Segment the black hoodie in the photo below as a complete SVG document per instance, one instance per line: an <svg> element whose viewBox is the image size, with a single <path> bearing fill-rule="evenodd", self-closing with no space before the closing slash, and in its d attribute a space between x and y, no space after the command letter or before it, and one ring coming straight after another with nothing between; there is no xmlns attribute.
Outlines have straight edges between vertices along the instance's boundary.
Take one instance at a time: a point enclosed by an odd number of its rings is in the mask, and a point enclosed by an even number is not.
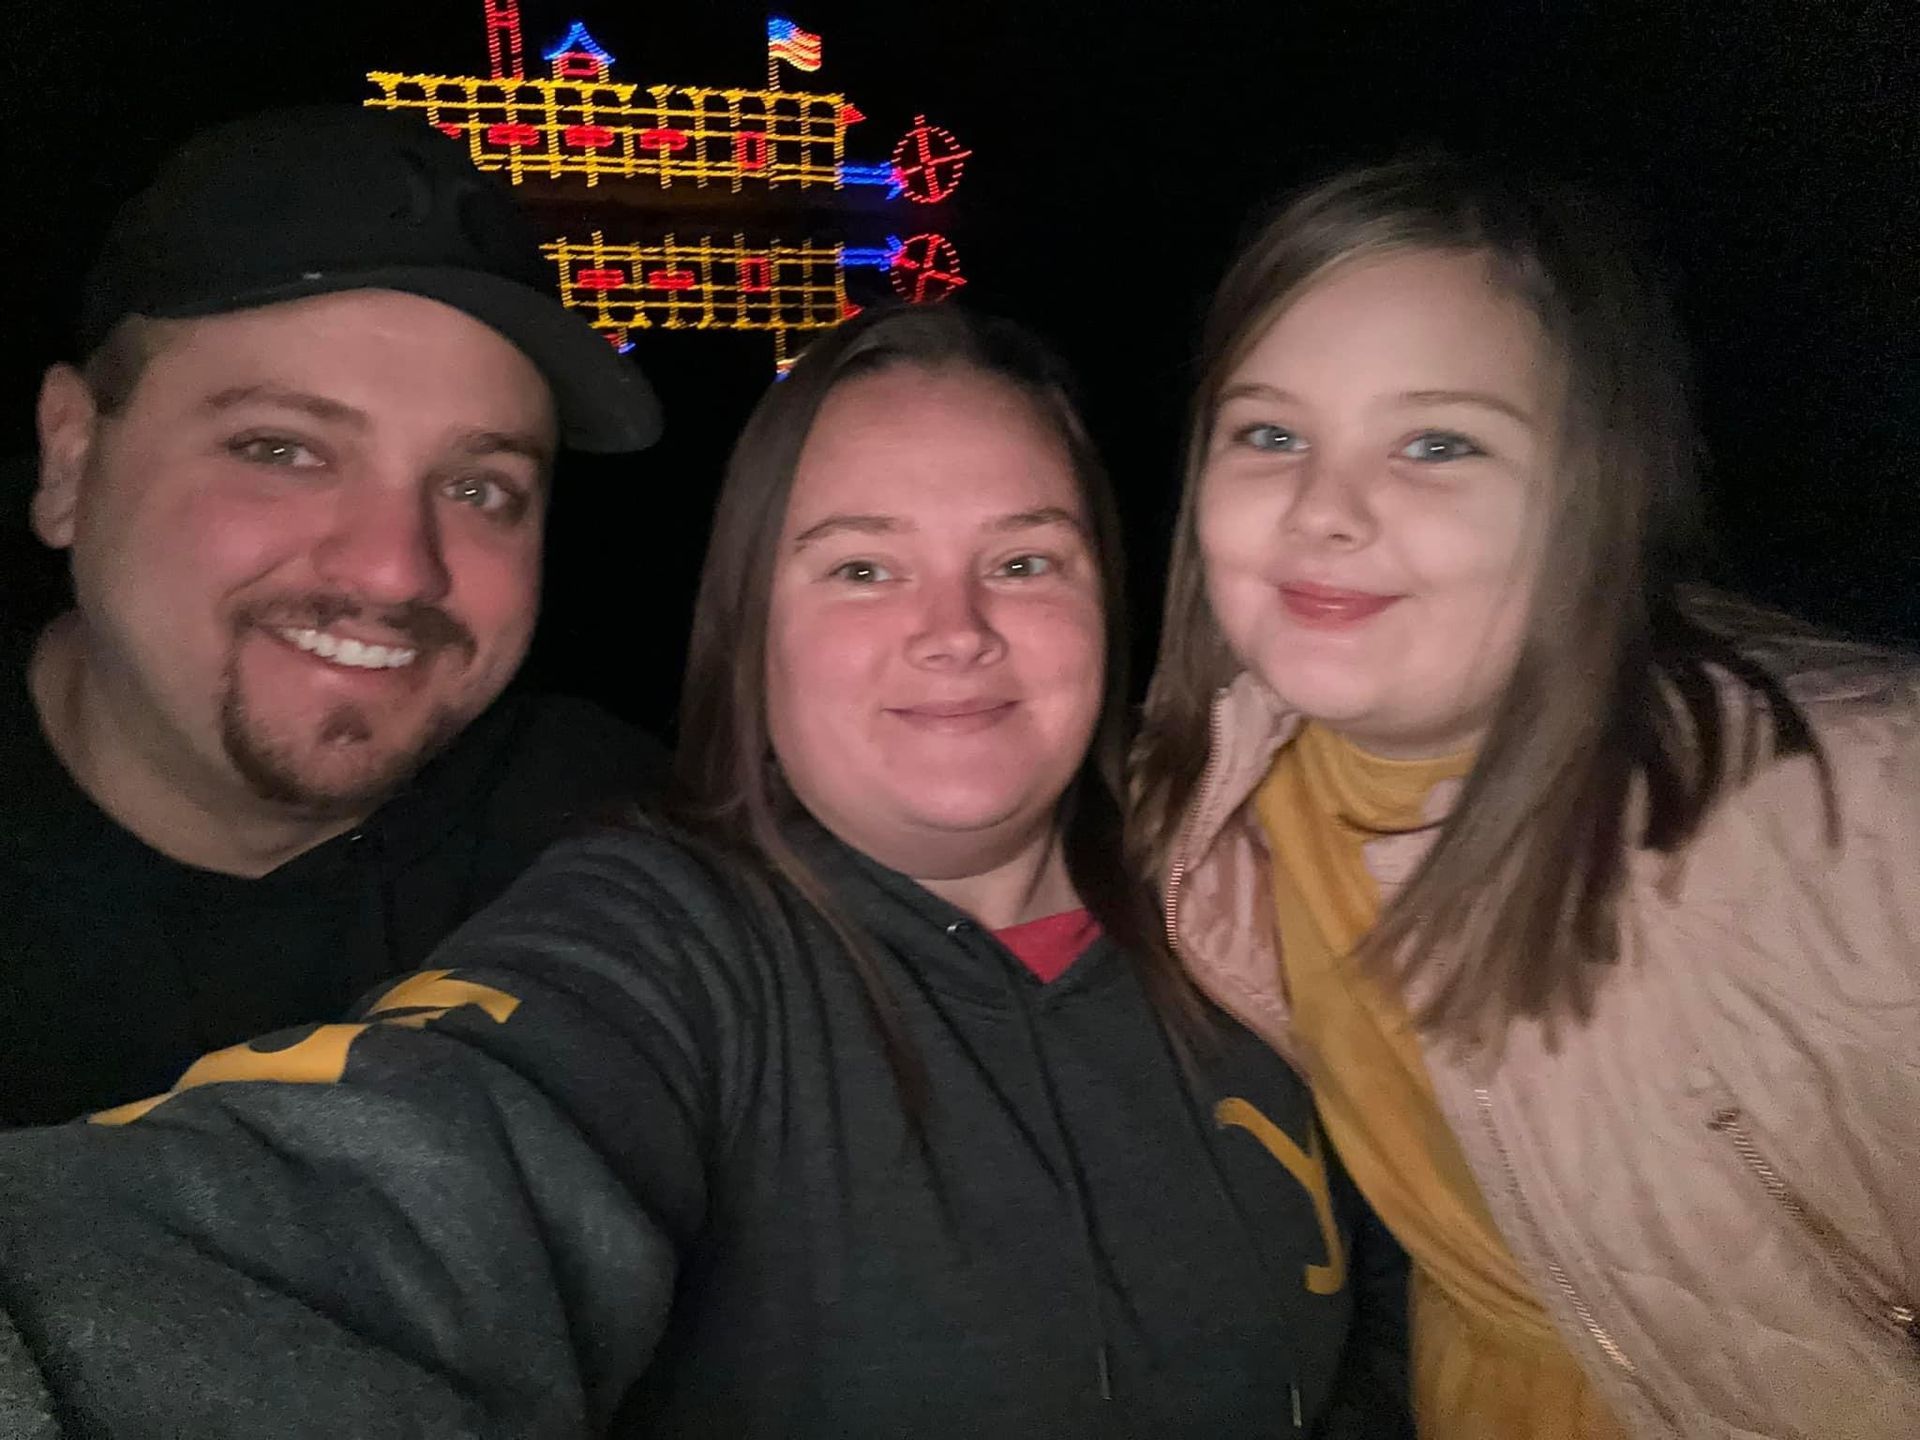
<svg viewBox="0 0 1920 1440"><path fill-rule="evenodd" d="M1404 1271L1316 1136L1308 1093L1264 1045L1223 1018L1187 1072L1150 1007L1134 964L1104 940L1046 986L961 912L811 829L797 838L873 951L931 1087L919 1141L844 949L792 893L653 831L614 834L558 848L439 952L436 965L369 1007L370 1025L295 1032L202 1063L184 1090L125 1122L0 1136L0 1301L20 1344L0 1333L0 1413L30 1414L40 1381L73 1434L233 1436L1210 1436L1397 1433L1404 1418ZM330 1084L217 1083L251 1075Z"/></svg>
<svg viewBox="0 0 1920 1440"><path fill-rule="evenodd" d="M478 718L364 822L256 879L218 873L176 861L124 829L77 786L43 735L25 680L31 636L0 643L0 1126L65 1120L169 1086L200 1053L317 1016L339 1015L377 983L415 970L450 932L491 900L557 836L630 795L650 794L665 768L660 744L583 701L509 693Z"/></svg>

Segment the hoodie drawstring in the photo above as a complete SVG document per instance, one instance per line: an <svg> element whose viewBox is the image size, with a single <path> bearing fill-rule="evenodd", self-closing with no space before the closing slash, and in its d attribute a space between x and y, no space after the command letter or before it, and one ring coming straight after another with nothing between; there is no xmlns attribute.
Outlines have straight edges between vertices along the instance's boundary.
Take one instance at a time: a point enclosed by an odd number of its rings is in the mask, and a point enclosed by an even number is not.
<svg viewBox="0 0 1920 1440"><path fill-rule="evenodd" d="M1191 1058L1176 1042L1164 1024L1155 1022L1169 1064L1174 1071L1183 1103L1181 1107L1202 1155L1206 1157L1205 1167L1213 1189L1224 1209L1231 1215L1256 1268L1276 1292L1281 1286L1268 1255L1257 1241L1255 1228L1227 1177L1210 1129L1211 1114L1196 1089L1199 1078ZM1289 1384L1292 1429L1304 1430L1301 1390L1297 1381Z"/></svg>
<svg viewBox="0 0 1920 1440"><path fill-rule="evenodd" d="M1110 1351L1101 1288L1099 1260L1086 1179L1066 1126L1055 1079L1038 1032L1030 1002L1017 976L1009 968L1013 958L1002 953L999 971L1003 986L1021 1020L1022 1030L1039 1075L1055 1143L1064 1161L1064 1171L1078 1229L1087 1288L1087 1306L1094 1351L1095 1381L1101 1401L1113 1399ZM948 935L958 938L964 927L959 923L948 927Z"/></svg>

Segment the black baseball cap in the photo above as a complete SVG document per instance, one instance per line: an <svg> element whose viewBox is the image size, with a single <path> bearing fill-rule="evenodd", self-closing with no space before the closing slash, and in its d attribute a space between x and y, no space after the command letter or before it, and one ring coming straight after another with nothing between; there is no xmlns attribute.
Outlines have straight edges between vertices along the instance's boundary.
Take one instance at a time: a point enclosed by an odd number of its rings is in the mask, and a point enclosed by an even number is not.
<svg viewBox="0 0 1920 1440"><path fill-rule="evenodd" d="M203 316L354 289L389 289L444 302L492 328L521 349L544 375L555 397L562 441L580 450L605 453L638 450L654 442L660 431L659 403L639 369L559 301L536 234L504 183L475 169L463 147L421 119L343 104L271 110L202 132L169 158L152 184L120 210L85 288L78 338L81 355L91 354L120 320L132 315L165 318Z"/></svg>

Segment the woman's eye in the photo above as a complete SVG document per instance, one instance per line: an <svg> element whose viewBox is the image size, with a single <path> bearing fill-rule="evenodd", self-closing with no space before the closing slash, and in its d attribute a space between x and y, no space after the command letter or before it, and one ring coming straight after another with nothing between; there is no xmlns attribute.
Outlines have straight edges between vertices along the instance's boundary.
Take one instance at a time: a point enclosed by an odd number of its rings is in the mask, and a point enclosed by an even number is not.
<svg viewBox="0 0 1920 1440"><path fill-rule="evenodd" d="M889 572L878 563L864 560L850 560L835 567L829 574L835 577L847 580L857 585L867 585L876 584L891 578Z"/></svg>
<svg viewBox="0 0 1920 1440"><path fill-rule="evenodd" d="M1032 554L1013 557L1002 563L998 569L1000 575L1016 579L1034 578L1051 573L1055 567L1053 559L1047 555Z"/></svg>
<svg viewBox="0 0 1920 1440"><path fill-rule="evenodd" d="M1298 434L1283 426L1267 423L1243 426L1235 434L1235 439L1240 443L1254 449L1267 452L1286 453L1297 452L1306 449L1306 442Z"/></svg>
<svg viewBox="0 0 1920 1440"><path fill-rule="evenodd" d="M291 468L317 467L322 463L319 457L304 443L285 436L262 435L242 437L228 442L226 448L234 456L249 463L268 467Z"/></svg>
<svg viewBox="0 0 1920 1440"><path fill-rule="evenodd" d="M1435 431L1421 433L1405 445L1399 454L1404 458L1424 462L1444 462L1484 455L1484 451L1467 437L1456 433Z"/></svg>

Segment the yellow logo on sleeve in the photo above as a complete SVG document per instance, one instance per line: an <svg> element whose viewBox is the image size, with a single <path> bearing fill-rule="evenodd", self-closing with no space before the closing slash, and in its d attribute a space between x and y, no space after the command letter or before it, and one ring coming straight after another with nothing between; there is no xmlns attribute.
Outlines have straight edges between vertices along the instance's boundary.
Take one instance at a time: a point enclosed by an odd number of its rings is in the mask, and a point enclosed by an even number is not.
<svg viewBox="0 0 1920 1440"><path fill-rule="evenodd" d="M186 1070L171 1091L96 1113L89 1120L97 1125L121 1125L142 1117L177 1093L208 1084L243 1081L266 1081L301 1084L333 1084L341 1080L353 1041L375 1025L421 1028L456 1009L469 1005L478 1007L498 1024L504 1024L521 1003L516 997L492 987L455 978L450 971L426 971L404 979L374 1002L367 1013L382 1018L363 1023L319 1025L281 1050L259 1050L250 1042L204 1055Z"/></svg>

